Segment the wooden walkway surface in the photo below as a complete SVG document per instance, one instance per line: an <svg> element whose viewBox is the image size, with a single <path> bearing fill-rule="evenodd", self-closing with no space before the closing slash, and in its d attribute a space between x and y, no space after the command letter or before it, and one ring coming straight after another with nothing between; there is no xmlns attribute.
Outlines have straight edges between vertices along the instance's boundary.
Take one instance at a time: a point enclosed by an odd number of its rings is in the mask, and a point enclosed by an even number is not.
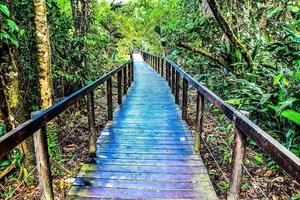
<svg viewBox="0 0 300 200"><path fill-rule="evenodd" d="M207 171L199 155L195 154L192 149L193 139L185 122L181 121L181 113L173 98L167 82L143 61L140 55L134 55L135 77L135 81L128 93L122 105L114 114L113 122L106 126L97 142L97 153L96 164L85 164L82 168L68 195L68 199L207 199L217 199L215 192L208 176Z"/></svg>

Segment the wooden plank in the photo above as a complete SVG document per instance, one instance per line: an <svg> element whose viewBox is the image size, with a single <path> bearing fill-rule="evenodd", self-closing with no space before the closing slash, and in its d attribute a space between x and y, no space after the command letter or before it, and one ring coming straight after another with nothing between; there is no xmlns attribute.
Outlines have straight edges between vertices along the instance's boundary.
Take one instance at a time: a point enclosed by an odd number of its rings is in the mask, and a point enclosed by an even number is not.
<svg viewBox="0 0 300 200"><path fill-rule="evenodd" d="M130 159L149 160L198 160L202 162L200 157L198 157L200 156L195 154L185 155L176 155L168 154L170 155L151 154L135 154L117 153L112 154L110 153L99 153L98 155L97 153L97 158L108 159Z"/></svg>
<svg viewBox="0 0 300 200"><path fill-rule="evenodd" d="M92 178L102 179L117 180L131 180L142 181L146 180L150 181L181 182L205 182L205 179L202 174L190 174L176 173L178 174L170 173L142 173L136 172L138 173L132 172L116 172L104 171L100 170L102 171L80 171L78 175L78 177Z"/></svg>
<svg viewBox="0 0 300 200"><path fill-rule="evenodd" d="M122 165L114 164L85 164L81 169L81 170L86 171L100 171L105 172L103 171L110 172L116 172L137 173L151 173L168 174L166 173L175 174L179 173L182 174L200 174L206 171L206 169L203 165L203 167L199 167L199 166L194 167L188 166L190 167L182 166L151 166L145 165L123 164Z"/></svg>
<svg viewBox="0 0 300 200"><path fill-rule="evenodd" d="M126 189L118 188L120 189L112 188L91 188L79 187L75 186L69 191L70 195L76 195L88 197L97 197L114 198L118 197L119 198L128 198L133 199L131 198L152 199L158 198L169 199L198 199L200 198L209 200L210 199L215 199L213 194L212 196L208 193L197 192L193 190L156 190L138 189L140 190L134 189Z"/></svg>
<svg viewBox="0 0 300 200"><path fill-rule="evenodd" d="M199 162L199 160L149 160L129 159L110 159L108 160L99 158L95 158L95 160L97 164L112 165L126 165L145 166L153 166L157 167L162 166L171 167L195 167L199 166L200 167L204 167L203 163Z"/></svg>

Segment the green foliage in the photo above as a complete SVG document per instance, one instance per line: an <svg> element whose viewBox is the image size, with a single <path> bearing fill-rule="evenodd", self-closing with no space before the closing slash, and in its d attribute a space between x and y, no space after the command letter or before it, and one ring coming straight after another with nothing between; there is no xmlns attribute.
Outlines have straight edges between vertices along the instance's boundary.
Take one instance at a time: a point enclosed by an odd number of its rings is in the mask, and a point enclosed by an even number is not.
<svg viewBox="0 0 300 200"><path fill-rule="evenodd" d="M256 163L260 165L263 164L264 164L265 161L264 160L263 156L260 154L255 154L253 158L253 159Z"/></svg>
<svg viewBox="0 0 300 200"><path fill-rule="evenodd" d="M227 190L230 188L230 184L226 182L222 181L224 182L222 182L218 184L218 188L222 190L222 191Z"/></svg>
<svg viewBox="0 0 300 200"><path fill-rule="evenodd" d="M10 12L6 5L5 5L1 3L0 4L0 11L8 17L10 17Z"/></svg>
<svg viewBox="0 0 300 200"><path fill-rule="evenodd" d="M244 189L249 189L251 187L249 183L244 183L241 185L241 189L246 190Z"/></svg>
<svg viewBox="0 0 300 200"><path fill-rule="evenodd" d="M16 46L19 46L19 43L15 34L19 32L19 28L16 23L12 20L5 17L10 17L10 12L6 5L0 3L0 26L0 41L3 40L7 40L11 42Z"/></svg>

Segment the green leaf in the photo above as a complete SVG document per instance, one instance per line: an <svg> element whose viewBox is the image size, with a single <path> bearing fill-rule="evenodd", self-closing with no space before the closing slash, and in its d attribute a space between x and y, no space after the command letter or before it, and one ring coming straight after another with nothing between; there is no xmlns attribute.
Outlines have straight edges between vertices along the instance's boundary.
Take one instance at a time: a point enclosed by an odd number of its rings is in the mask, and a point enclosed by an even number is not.
<svg viewBox="0 0 300 200"><path fill-rule="evenodd" d="M285 110L280 114L285 117L291 121L292 121L298 125L300 126L300 113L296 111L287 109L288 110Z"/></svg>
<svg viewBox="0 0 300 200"><path fill-rule="evenodd" d="M298 6L293 5L289 5L288 8L289 11L296 13L300 10Z"/></svg>
<svg viewBox="0 0 300 200"><path fill-rule="evenodd" d="M241 189L246 189L250 188L250 187L249 183L245 183L241 185Z"/></svg>
<svg viewBox="0 0 300 200"><path fill-rule="evenodd" d="M287 86L289 85L289 83L288 79L284 78L283 79L283 84Z"/></svg>
<svg viewBox="0 0 300 200"><path fill-rule="evenodd" d="M237 99L232 99L226 100L227 103L235 105L245 105L250 103L248 99L243 98L239 98Z"/></svg>
<svg viewBox="0 0 300 200"><path fill-rule="evenodd" d="M15 35L11 33L9 33L10 37L9 38L12 43L17 47L19 46L19 43Z"/></svg>
<svg viewBox="0 0 300 200"><path fill-rule="evenodd" d="M1 12L5 14L5 15L9 17L10 16L10 12L6 5L5 5L1 3L0 4L0 11L3 11Z"/></svg>
<svg viewBox="0 0 300 200"><path fill-rule="evenodd" d="M283 9L283 7L281 6L279 6L275 8L270 11L267 16L268 19L272 17L276 14L282 11Z"/></svg>
<svg viewBox="0 0 300 200"><path fill-rule="evenodd" d="M6 19L4 22L4 23L7 27L11 28L11 30L19 32L19 28L15 22L9 19Z"/></svg>
<svg viewBox="0 0 300 200"><path fill-rule="evenodd" d="M0 32L0 40L5 39L9 39L10 37L10 35L6 32Z"/></svg>
<svg viewBox="0 0 300 200"><path fill-rule="evenodd" d="M272 94L263 94L260 100L260 104L264 104L265 103L271 98Z"/></svg>
<svg viewBox="0 0 300 200"><path fill-rule="evenodd" d="M300 81L300 71L297 71L294 76L295 80Z"/></svg>
<svg viewBox="0 0 300 200"><path fill-rule="evenodd" d="M282 73L278 73L280 74L276 75L275 79L274 77L273 85L274 85L278 84L283 75Z"/></svg>
<svg viewBox="0 0 300 200"><path fill-rule="evenodd" d="M10 161L8 160L4 160L0 162L0 167L2 168L7 166L10 165Z"/></svg>
<svg viewBox="0 0 300 200"><path fill-rule="evenodd" d="M259 164L263 164L264 163L264 159L263 159L262 155L258 154L256 154L253 158L256 163Z"/></svg>
<svg viewBox="0 0 300 200"><path fill-rule="evenodd" d="M3 39L9 39L14 45L18 47L19 45L19 43L15 35L11 33L4 32L0 32L0 40Z"/></svg>

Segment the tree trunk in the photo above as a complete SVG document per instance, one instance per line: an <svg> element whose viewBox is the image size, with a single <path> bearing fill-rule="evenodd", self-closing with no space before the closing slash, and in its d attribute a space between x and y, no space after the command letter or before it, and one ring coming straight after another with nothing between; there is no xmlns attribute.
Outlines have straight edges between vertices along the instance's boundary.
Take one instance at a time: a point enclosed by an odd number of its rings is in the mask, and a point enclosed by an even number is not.
<svg viewBox="0 0 300 200"><path fill-rule="evenodd" d="M20 84L20 76L16 60L16 56L15 52L14 47L9 46L9 45L6 41L2 41L0 45L0 69L1 83L3 90L4 97L8 120L7 118L7 126L6 130L9 130L17 127L17 126L25 121L25 115L23 101L21 94ZM23 163L22 170L24 166L29 172L34 168L35 164L34 149L32 137L29 137L26 141L20 144L20 150L25 156ZM34 183L34 176L28 178L28 183Z"/></svg>
<svg viewBox="0 0 300 200"><path fill-rule="evenodd" d="M46 0L34 0L34 11L35 15L34 22L35 20L36 37L37 51L38 73L39 84L40 98L40 105L41 109L46 109L50 107L53 103L53 87L52 83L51 62L51 57L50 38L46 10ZM50 156L54 156L59 159L61 155L61 153L58 146L56 130L55 124L53 122L49 122L46 127L47 133L48 141L50 148Z"/></svg>
<svg viewBox="0 0 300 200"><path fill-rule="evenodd" d="M35 25L36 31L36 41L38 54L37 52L39 84L41 103L41 108L46 109L52 105L53 101L52 77L51 70L51 57L50 40L49 31L46 12L46 0L34 0Z"/></svg>
<svg viewBox="0 0 300 200"><path fill-rule="evenodd" d="M213 14L219 25L226 35L229 40L235 48L242 52L243 57L249 66L252 67L252 57L240 41L235 35L233 32L233 31L229 25L225 20L218 9L218 7L215 1L216 0L207 0L208 3Z"/></svg>

